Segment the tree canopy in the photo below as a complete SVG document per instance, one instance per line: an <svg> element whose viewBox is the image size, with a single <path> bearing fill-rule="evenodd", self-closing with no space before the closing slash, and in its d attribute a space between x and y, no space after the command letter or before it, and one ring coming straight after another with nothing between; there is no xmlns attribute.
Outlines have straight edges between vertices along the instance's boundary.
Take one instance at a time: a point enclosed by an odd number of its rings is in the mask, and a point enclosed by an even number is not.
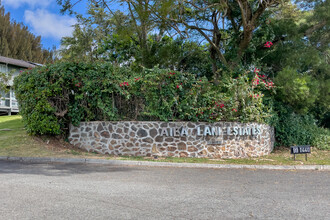
<svg viewBox="0 0 330 220"><path fill-rule="evenodd" d="M272 95L268 100L276 100L294 109L299 114L312 114L325 125L329 126L330 98L329 43L329 1L319 0L299 0L295 1L281 0L209 0L205 1L193 0L162 0L158 1L144 0L88 0L88 13L85 17L74 12L74 7L81 0L58 0L63 12L75 13L79 20L73 36L62 40L66 48L62 53L64 59L103 60L117 64L141 68L152 68L156 66L194 73L200 76L205 76L217 83L227 74L236 77L244 70L258 68L274 80L278 88L276 95Z"/></svg>
<svg viewBox="0 0 330 220"><path fill-rule="evenodd" d="M5 13L4 7L0 5L0 55L3 56L21 60L30 61L43 64L47 62L52 61L52 51L42 48L40 36L36 36L29 31L27 26L23 25L22 23L18 23L12 20L11 22L10 13Z"/></svg>

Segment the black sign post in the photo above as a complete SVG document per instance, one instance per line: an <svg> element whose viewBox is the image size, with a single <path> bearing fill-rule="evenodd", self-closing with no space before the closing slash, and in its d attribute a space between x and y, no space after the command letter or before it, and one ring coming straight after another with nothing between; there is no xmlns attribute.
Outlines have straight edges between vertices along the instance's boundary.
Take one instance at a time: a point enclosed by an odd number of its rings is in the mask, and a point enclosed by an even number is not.
<svg viewBox="0 0 330 220"><path fill-rule="evenodd" d="M296 157L295 158L296 154L305 154L305 159L307 162L307 153L311 153L311 149L310 145L305 145L301 146L291 146L291 154L294 154L294 161Z"/></svg>

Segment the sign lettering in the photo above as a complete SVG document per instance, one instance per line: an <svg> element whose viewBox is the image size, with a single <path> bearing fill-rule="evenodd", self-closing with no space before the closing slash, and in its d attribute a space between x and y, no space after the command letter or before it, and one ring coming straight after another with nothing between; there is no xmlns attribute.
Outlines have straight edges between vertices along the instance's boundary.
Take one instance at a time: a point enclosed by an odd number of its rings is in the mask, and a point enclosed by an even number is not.
<svg viewBox="0 0 330 220"><path fill-rule="evenodd" d="M302 146L291 146L291 154L302 154L311 153L311 150L310 145L304 145Z"/></svg>
<svg viewBox="0 0 330 220"><path fill-rule="evenodd" d="M259 135L262 132L260 127L256 126L257 127L227 127L225 128L213 126L214 127L206 126L202 127L197 127L196 132L195 132L197 136L214 136L227 135L242 136L246 136L250 135L255 136ZM176 137L181 136L189 136L188 130L185 126L180 128L161 128L160 136L174 136Z"/></svg>

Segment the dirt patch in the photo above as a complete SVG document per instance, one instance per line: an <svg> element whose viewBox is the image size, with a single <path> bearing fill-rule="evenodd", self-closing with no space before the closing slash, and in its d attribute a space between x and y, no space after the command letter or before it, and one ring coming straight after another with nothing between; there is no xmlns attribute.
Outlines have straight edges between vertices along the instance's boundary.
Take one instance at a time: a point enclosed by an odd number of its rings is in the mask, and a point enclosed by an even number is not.
<svg viewBox="0 0 330 220"><path fill-rule="evenodd" d="M55 152L66 152L69 150L74 150L81 153L85 152L87 152L73 145L66 141L61 137L53 136L34 136L33 139L44 146L48 149Z"/></svg>

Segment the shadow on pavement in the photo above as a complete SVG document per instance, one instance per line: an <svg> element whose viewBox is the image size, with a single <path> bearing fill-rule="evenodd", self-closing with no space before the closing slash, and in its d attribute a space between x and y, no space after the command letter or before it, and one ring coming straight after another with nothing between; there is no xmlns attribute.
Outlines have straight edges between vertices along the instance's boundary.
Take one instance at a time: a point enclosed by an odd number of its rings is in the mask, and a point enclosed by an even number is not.
<svg viewBox="0 0 330 220"><path fill-rule="evenodd" d="M35 175L56 176L67 176L75 174L99 173L120 172L128 172L132 171L137 168L129 167L115 166L111 165L87 164L81 164L59 163L32 163L22 162L4 161L0 161L0 174L31 174Z"/></svg>

